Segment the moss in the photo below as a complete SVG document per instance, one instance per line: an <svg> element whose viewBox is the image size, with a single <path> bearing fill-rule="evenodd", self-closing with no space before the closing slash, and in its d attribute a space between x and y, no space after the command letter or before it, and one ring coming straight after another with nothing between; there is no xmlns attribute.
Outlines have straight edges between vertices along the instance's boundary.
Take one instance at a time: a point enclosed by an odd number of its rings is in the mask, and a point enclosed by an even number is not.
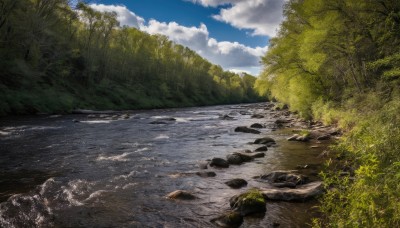
<svg viewBox="0 0 400 228"><path fill-rule="evenodd" d="M239 197L239 201L246 202L247 202L251 201L249 202L265 203L265 200L262 193L257 189L252 189L247 192L243 194Z"/></svg>
<svg viewBox="0 0 400 228"><path fill-rule="evenodd" d="M248 191L239 195L237 195L231 198L230 203L231 208L238 212L243 216L256 213L264 213L266 210L266 202L264 198L262 193L258 190L256 189L252 189Z"/></svg>
<svg viewBox="0 0 400 228"><path fill-rule="evenodd" d="M305 137L309 137L311 133L309 132L311 131L305 130L301 130L299 133L299 135Z"/></svg>

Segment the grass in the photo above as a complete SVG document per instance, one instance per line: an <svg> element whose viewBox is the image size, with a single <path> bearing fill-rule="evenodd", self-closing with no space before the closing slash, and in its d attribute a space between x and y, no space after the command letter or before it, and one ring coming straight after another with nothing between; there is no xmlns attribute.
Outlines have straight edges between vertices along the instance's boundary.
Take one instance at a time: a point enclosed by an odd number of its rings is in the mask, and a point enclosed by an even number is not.
<svg viewBox="0 0 400 228"><path fill-rule="evenodd" d="M345 118L353 120L356 124L350 128L337 147L333 148L337 156L327 162L328 171L322 174L325 184L330 189L321 201L320 211L325 215L322 219L314 219L314 227L400 227L400 205L398 201L400 197L400 113L400 102L397 98L386 104L382 103L382 107L353 117L353 111L348 111ZM350 171L350 176L340 175L344 172ZM341 111L334 112L346 113Z"/></svg>

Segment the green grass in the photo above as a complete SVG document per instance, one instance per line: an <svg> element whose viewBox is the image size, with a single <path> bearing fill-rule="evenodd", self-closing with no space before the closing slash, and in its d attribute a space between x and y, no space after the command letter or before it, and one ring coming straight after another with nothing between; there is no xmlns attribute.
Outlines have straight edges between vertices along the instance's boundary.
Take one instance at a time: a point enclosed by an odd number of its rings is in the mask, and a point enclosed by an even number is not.
<svg viewBox="0 0 400 228"><path fill-rule="evenodd" d="M325 183L330 189L321 201L321 209L325 217L314 220L314 227L400 227L400 205L398 201L400 197L400 111L400 101L395 99L375 111L371 111L358 119L357 124L351 129L334 149L337 154L337 159L328 160L327 165L329 171L322 174ZM339 174L349 170L353 172L354 176L344 176Z"/></svg>

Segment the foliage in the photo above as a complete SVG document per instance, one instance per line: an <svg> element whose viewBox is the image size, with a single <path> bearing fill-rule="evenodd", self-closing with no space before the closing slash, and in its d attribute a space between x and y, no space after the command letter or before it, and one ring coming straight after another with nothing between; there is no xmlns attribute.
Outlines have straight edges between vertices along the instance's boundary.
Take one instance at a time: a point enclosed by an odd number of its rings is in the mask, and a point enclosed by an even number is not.
<svg viewBox="0 0 400 228"><path fill-rule="evenodd" d="M400 186L398 182L400 170L400 129L399 125L400 95L400 1L388 0L375 1L371 0L288 0L284 10L285 19L276 38L271 39L269 50L263 58L264 71L257 80L255 86L259 93L287 104L291 110L296 111L305 118L313 118L321 120L327 124L336 124L347 133L335 149L338 153L337 158L328 160L327 164L332 171L323 174L325 183L330 189L322 201L321 210L324 214L323 218L314 220L315 227L400 227L400 210L398 202Z"/></svg>
<svg viewBox="0 0 400 228"><path fill-rule="evenodd" d="M4 70L0 71L0 84L2 90L0 115L15 113L65 112L75 108L116 109L154 108L257 101L261 98L253 91L255 77L248 75L240 75L225 71L219 66L213 65L191 50L175 43L160 35L150 35L131 27L120 27L115 13L97 12L82 2L78 4L76 10L72 10L67 0L0 0L0 67Z"/></svg>

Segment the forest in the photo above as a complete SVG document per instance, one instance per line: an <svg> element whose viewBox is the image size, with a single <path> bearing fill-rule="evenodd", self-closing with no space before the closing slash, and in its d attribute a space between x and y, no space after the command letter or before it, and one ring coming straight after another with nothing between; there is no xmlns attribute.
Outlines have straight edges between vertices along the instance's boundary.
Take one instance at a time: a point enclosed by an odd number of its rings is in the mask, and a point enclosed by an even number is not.
<svg viewBox="0 0 400 228"><path fill-rule="evenodd" d="M340 127L346 134L332 149L335 153L327 162L328 171L322 173L328 193L321 200L322 217L314 220L314 227L400 227L400 205L398 201L400 197L400 68L400 0L291 0L286 3L284 10L285 19L276 38L271 39L268 53L263 57L264 71L255 83L259 93L288 105L292 111L298 112L304 118L317 120Z"/></svg>
<svg viewBox="0 0 400 228"><path fill-rule="evenodd" d="M104 110L109 109L118 110L220 104L257 101L262 98L252 89L257 78L244 73L239 75L222 69L222 67L212 64L191 50L175 43L160 35L150 35L131 27L120 27L115 13L100 13L81 2L73 10L67 0L0 0L0 79L0 115L44 113L63 113L79 108Z"/></svg>

